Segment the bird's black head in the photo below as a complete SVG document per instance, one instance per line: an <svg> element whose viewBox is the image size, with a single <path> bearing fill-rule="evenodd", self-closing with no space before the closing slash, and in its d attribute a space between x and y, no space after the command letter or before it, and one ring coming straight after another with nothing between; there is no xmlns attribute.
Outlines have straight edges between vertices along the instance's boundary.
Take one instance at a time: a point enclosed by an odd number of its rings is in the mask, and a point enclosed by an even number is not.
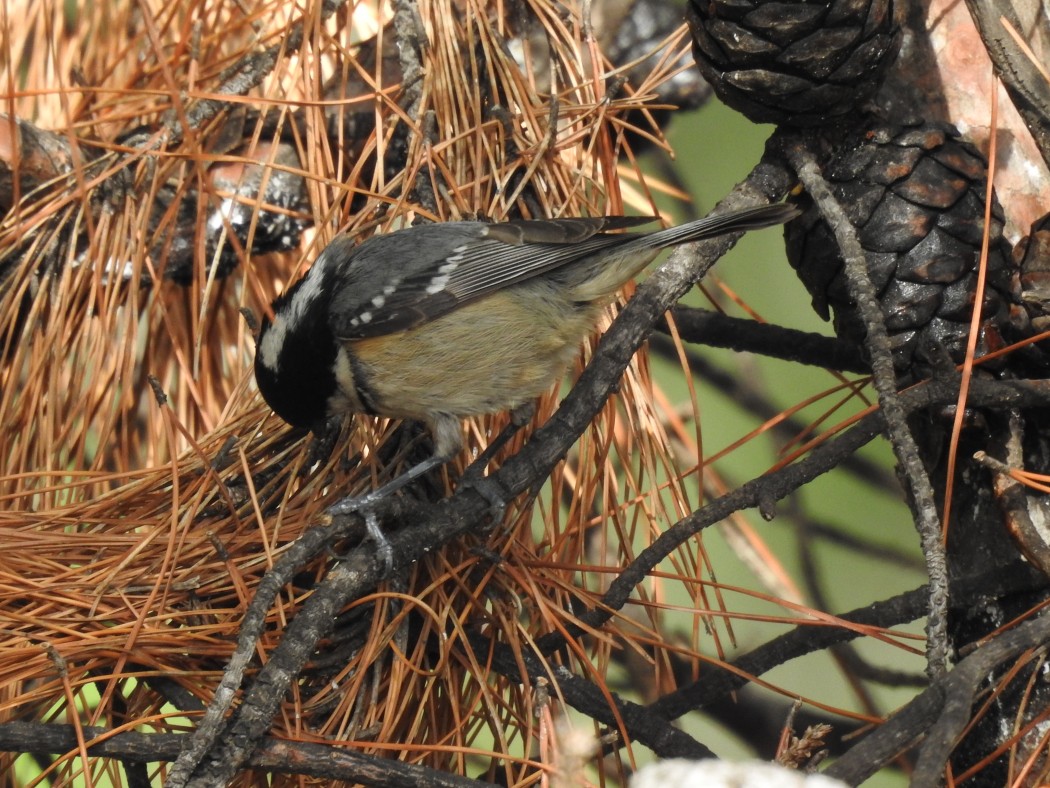
<svg viewBox="0 0 1050 788"><path fill-rule="evenodd" d="M284 420L294 426L311 429L319 428L328 416L327 405L337 389L335 370L337 344L327 322L331 288L325 286L323 271L315 271L316 267L273 303L274 319L263 321L257 344L255 366L257 384L266 402Z"/></svg>

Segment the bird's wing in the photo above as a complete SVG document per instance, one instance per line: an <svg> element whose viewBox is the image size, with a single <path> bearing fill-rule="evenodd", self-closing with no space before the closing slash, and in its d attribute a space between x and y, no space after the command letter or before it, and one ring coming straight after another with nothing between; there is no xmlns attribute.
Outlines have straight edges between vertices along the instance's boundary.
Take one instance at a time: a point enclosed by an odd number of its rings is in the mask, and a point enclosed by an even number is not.
<svg viewBox="0 0 1050 788"><path fill-rule="evenodd" d="M503 223L459 222L415 226L389 234L375 236L351 250L335 281L329 312L329 325L335 337L345 340L378 336L407 330L437 318L461 306L502 289L589 256L602 249L622 244L637 236L607 235L602 231L622 229L653 221L653 217L599 217L593 218L512 221Z"/></svg>

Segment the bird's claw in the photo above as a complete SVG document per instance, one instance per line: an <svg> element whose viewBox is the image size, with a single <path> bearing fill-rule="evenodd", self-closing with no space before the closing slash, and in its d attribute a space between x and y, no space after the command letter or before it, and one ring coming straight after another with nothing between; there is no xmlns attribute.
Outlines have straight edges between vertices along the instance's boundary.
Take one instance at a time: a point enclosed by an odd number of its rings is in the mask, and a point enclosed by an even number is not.
<svg viewBox="0 0 1050 788"><path fill-rule="evenodd" d="M506 513L508 501L511 497L505 486L494 477L471 473L466 474L461 478L459 486L474 490L488 502L493 516L493 523L502 522Z"/></svg>
<svg viewBox="0 0 1050 788"><path fill-rule="evenodd" d="M375 507L384 496L373 492L362 496L349 496L328 507L327 512L330 516L343 516L356 513L363 518L368 538L374 543L383 571L384 576L389 575L393 569L394 555L392 546L381 530Z"/></svg>

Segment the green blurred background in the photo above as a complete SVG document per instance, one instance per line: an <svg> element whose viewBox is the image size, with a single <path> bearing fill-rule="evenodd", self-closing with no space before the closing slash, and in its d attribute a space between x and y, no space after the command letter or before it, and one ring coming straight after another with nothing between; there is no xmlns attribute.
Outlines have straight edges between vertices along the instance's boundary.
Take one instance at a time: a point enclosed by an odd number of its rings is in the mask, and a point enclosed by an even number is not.
<svg viewBox="0 0 1050 788"><path fill-rule="evenodd" d="M826 612L843 613L924 584L918 541L908 509L899 493L882 491L839 469L812 482L777 509L782 515L768 524L752 509L745 516L804 590L798 531L787 511L796 507L810 517L880 545L892 545L914 557L914 568L883 562L817 538L811 542L812 556L827 598ZM713 99L703 109L676 117L667 136L677 155L671 165L695 201L695 212L705 213L741 180L759 159L773 127L753 124ZM768 323L831 335L831 326L814 314L809 296L787 262L779 229L750 233L712 271ZM838 378L825 370L726 350L702 348L700 354L715 366L748 380L779 406L787 409L838 384ZM861 711L860 703L830 655L822 653L798 659L762 677L781 687L825 704ZM704 453L710 456L759 426L763 420L741 409L737 401L698 380ZM735 485L762 473L780 458L779 438L765 434L716 463L720 474ZM702 537L720 582L764 592L751 570L743 564L720 530L710 528ZM728 738L718 726L693 719L684 725L722 758L770 758L772 753L751 751L746 743ZM860 653L876 666L923 674L924 659L870 641L856 642ZM789 628L765 622L736 620L733 624L741 654ZM689 401L679 366L654 360L657 380L675 403ZM878 712L885 715L915 696L916 689L879 686L867 683ZM746 595L729 593L725 599L733 612L784 615L786 610ZM892 473L893 458L886 442L880 439L868 446L861 454ZM843 398L837 394L808 407L798 416L807 424ZM882 773L865 784L881 788L908 784L902 772ZM679 220L689 217L681 205L669 200L661 204ZM729 299L715 295L729 315L748 316ZM830 418L829 425L862 408L857 400ZM649 171L659 170L662 152L645 155ZM692 303L707 306L711 303L698 292ZM917 622L904 630L921 634L923 622Z"/></svg>

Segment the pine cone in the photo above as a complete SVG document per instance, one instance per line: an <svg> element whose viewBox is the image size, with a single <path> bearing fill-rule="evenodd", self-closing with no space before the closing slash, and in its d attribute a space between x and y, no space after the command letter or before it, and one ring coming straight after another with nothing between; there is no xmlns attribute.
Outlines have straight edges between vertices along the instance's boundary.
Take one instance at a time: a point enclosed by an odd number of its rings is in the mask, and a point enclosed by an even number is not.
<svg viewBox="0 0 1050 788"><path fill-rule="evenodd" d="M904 128L879 127L853 136L825 168L825 176L856 229L867 256L870 277L878 291L898 373L907 380L924 377L943 346L956 361L962 358L968 338L982 239L987 165L981 154L947 125L928 124ZM813 308L826 320L832 311L837 335L861 344L865 334L849 296L841 257L831 232L808 197L799 200L806 213L786 227L788 258L813 297ZM1003 215L996 201L993 210L982 331L978 354L999 346L1010 321L1010 303L1017 303L1017 280L1002 237Z"/></svg>
<svg viewBox="0 0 1050 788"><path fill-rule="evenodd" d="M615 66L620 67L631 64L625 75L632 86L637 89L645 83L660 58L651 53L683 23L681 6L673 0L620 0L616 2L607 1L595 6L594 21L605 53ZM655 86L656 104L672 104L679 110L696 109L711 96L711 89L690 66L687 53L672 65L681 68L673 77ZM670 110L657 110L658 122L662 128L673 114Z"/></svg>
<svg viewBox="0 0 1050 788"><path fill-rule="evenodd" d="M1033 224L1029 233L1018 242L1013 251L1013 258L1020 268L1021 300L1030 319L1033 331L1041 332L1050 328L1050 213L1040 218Z"/></svg>
<svg viewBox="0 0 1050 788"><path fill-rule="evenodd" d="M172 200L179 200L175 221L155 229L151 253L156 259L164 261L164 277L186 286L194 280L194 256L198 226L205 232L205 264L210 266L218 253L215 274L220 278L227 276L236 266L240 257L231 240L232 235L245 254L256 255L290 250L299 247L301 233L308 223L308 197L305 178L293 171L302 167L293 144L281 142L273 158L275 167L266 166L271 152L269 143L259 143L251 154L259 163L219 162L208 169L212 192L208 197L207 213L203 223L198 215L199 193L193 189L180 199L173 189L161 190L151 219L160 223ZM243 150L236 155L249 156L249 151Z"/></svg>
<svg viewBox="0 0 1050 788"><path fill-rule="evenodd" d="M754 121L802 126L821 125L855 111L879 86L878 76L896 53L899 30L894 17L892 0L832 0L828 2L780 2L765 0L690 0L686 11L694 39L694 55L701 72L724 102Z"/></svg>

